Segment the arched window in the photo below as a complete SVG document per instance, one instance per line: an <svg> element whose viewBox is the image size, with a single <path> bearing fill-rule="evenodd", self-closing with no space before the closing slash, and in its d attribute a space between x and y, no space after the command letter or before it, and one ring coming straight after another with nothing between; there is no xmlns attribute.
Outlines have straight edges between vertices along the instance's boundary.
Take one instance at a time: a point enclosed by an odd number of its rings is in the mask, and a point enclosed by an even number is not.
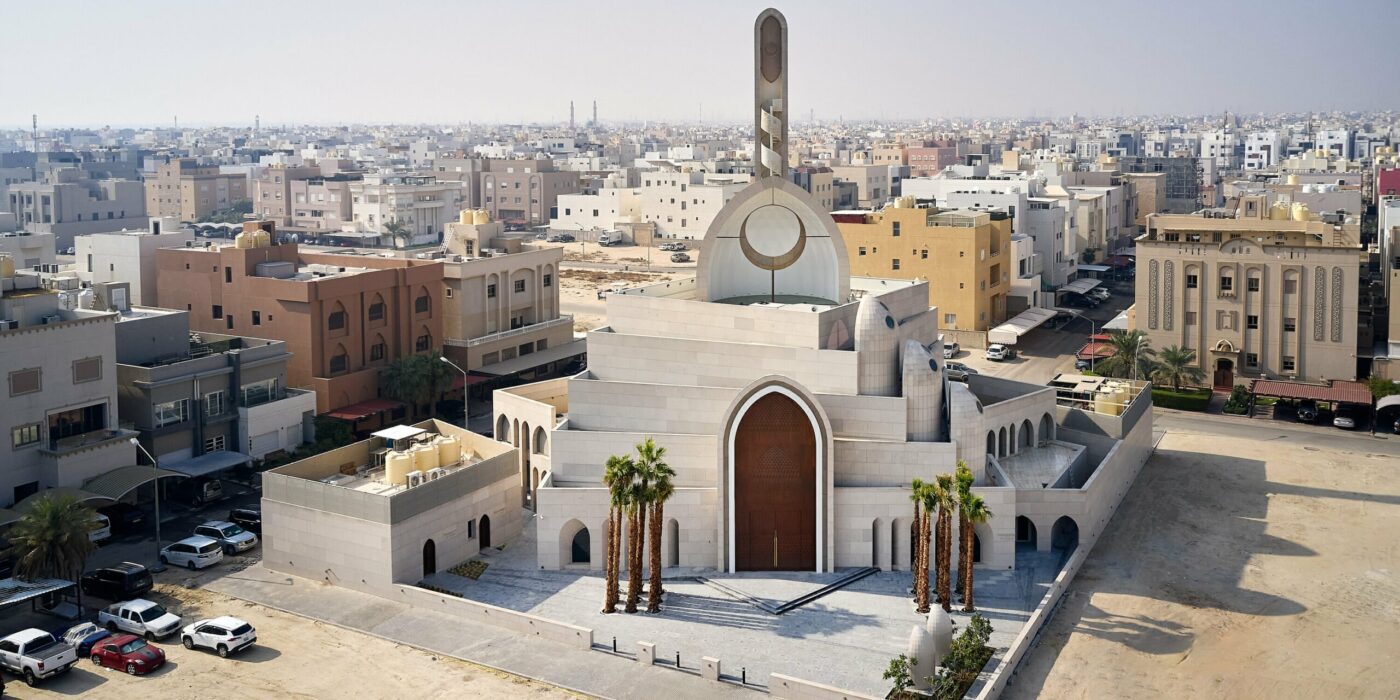
<svg viewBox="0 0 1400 700"><path fill-rule="evenodd" d="M496 440L504 442L511 442L510 427L509 419L504 414L498 417L494 436Z"/></svg>
<svg viewBox="0 0 1400 700"><path fill-rule="evenodd" d="M338 344L328 361L328 374L335 375L347 372L349 368L349 359L347 350L343 344Z"/></svg>
<svg viewBox="0 0 1400 700"><path fill-rule="evenodd" d="M532 448L534 453L543 455L547 453L546 448L547 439L545 431L542 427L536 427L534 433Z"/></svg>
<svg viewBox="0 0 1400 700"><path fill-rule="evenodd" d="M414 310L416 314L423 314L431 312L431 299L427 290L424 286L420 291L414 302Z"/></svg>

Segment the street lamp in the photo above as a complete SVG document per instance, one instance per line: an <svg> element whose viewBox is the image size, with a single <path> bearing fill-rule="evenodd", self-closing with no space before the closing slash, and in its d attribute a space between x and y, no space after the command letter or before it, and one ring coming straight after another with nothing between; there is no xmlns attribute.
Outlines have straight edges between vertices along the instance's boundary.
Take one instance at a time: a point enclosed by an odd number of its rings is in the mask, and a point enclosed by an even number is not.
<svg viewBox="0 0 1400 700"><path fill-rule="evenodd" d="M463 389L464 419L463 428L469 430L468 422L469 420L467 396L467 372L463 369L444 356L439 355L439 359L452 367L462 374L463 378Z"/></svg>
<svg viewBox="0 0 1400 700"><path fill-rule="evenodd" d="M154 508L156 532L155 536L156 556L155 565L150 568L150 572L157 573L165 571L165 567L161 561L161 529L159 481L160 477L158 463L156 459L140 442L138 438L132 437L130 442L151 460L156 475L153 481L155 488Z"/></svg>

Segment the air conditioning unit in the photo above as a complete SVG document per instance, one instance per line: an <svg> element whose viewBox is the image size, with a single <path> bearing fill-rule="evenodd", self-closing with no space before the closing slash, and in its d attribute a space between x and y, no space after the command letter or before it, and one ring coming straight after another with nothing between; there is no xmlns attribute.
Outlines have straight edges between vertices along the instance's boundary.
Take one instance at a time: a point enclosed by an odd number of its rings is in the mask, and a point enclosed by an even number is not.
<svg viewBox="0 0 1400 700"><path fill-rule="evenodd" d="M436 480L446 475L446 470L442 468L436 468L429 470L427 476L427 480L432 481Z"/></svg>
<svg viewBox="0 0 1400 700"><path fill-rule="evenodd" d="M0 320L0 330L14 330L19 328L19 321L15 320Z"/></svg>
<svg viewBox="0 0 1400 700"><path fill-rule="evenodd" d="M43 325L47 325L60 323L62 320L61 316L54 314L49 314L42 317L42 321Z"/></svg>
<svg viewBox="0 0 1400 700"><path fill-rule="evenodd" d="M407 473L407 486L410 488L416 487L422 485L425 481L425 476L423 471L416 470Z"/></svg>

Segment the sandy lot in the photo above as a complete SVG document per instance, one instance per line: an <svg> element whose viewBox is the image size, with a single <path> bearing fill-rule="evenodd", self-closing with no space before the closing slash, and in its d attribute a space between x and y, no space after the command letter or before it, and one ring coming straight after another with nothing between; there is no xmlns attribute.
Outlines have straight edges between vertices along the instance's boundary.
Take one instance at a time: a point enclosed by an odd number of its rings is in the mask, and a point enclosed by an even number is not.
<svg viewBox="0 0 1400 700"><path fill-rule="evenodd" d="M598 291L609 289L616 283L622 283L630 287L679 278L690 275L673 273L669 274L626 271L600 270L565 267L560 270L560 307L562 312L574 315L574 330L578 332L590 330L604 325L606 321L606 310L605 301L598 298Z"/></svg>
<svg viewBox="0 0 1400 700"><path fill-rule="evenodd" d="M565 251L565 262L592 262L615 263L644 269L648 263L648 247L639 245L600 246L593 243L551 243L543 241L530 241L530 245L548 247L563 247ZM650 251L650 265L652 269L673 269L682 270L695 267L699 258L701 240L688 240L672 241L668 239L659 241L656 245L666 242L678 242L686 244L691 261L683 263L673 263L670 259L672 252L660 250L654 247Z"/></svg>
<svg viewBox="0 0 1400 700"><path fill-rule="evenodd" d="M158 583L155 598L188 620L228 613L250 622L258 630L259 644L225 660L203 649L187 650L173 637L157 644L167 652L168 664L149 677L135 677L83 661L66 675L30 689L17 679L8 682L7 695L22 698L66 697L81 693L106 699L191 698L430 698L434 697L563 698L577 697L551 686L539 684L454 659L445 658L366 635L212 593Z"/></svg>
<svg viewBox="0 0 1400 700"><path fill-rule="evenodd" d="M1400 478L1400 461L1391 456L1169 432L1131 490L1105 538L1100 541L1004 698L1101 698L1277 698L1400 697Z"/></svg>

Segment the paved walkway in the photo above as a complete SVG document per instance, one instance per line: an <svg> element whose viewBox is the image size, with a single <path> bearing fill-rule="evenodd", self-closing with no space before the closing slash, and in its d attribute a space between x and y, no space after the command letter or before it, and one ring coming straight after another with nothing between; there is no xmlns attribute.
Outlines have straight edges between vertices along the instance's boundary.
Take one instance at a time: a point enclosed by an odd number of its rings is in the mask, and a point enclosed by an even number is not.
<svg viewBox="0 0 1400 700"><path fill-rule="evenodd" d="M757 697L758 693L726 683L716 683L688 674L659 667L643 668L634 661L601 652L590 652L520 635L498 627L445 616L374 596L274 572L258 565L205 583L209 590L439 653L600 697L641 700L662 697L672 700Z"/></svg>

